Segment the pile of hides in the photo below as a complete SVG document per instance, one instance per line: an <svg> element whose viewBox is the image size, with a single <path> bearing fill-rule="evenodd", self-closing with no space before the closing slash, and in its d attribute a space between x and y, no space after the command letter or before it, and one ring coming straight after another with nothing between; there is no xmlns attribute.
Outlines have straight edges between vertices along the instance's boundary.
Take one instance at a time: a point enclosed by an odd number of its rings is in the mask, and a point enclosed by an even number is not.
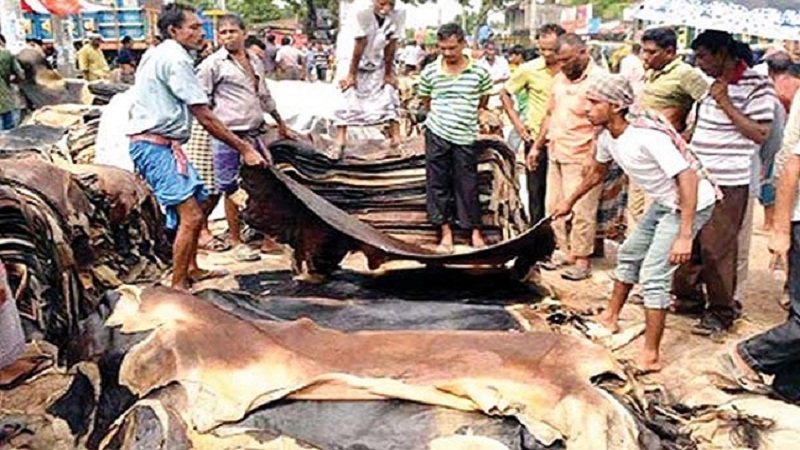
<svg viewBox="0 0 800 450"><path fill-rule="evenodd" d="M21 94L25 100L27 109L32 111L48 105L67 104L91 104L91 95L86 87L86 82L81 79L65 79L57 71L50 68L43 53L31 48L25 48L18 53L17 58L26 76L19 85Z"/></svg>
<svg viewBox="0 0 800 450"><path fill-rule="evenodd" d="M603 347L573 337L549 333L524 333L502 307L428 303L424 302L333 302L320 299L253 298L240 294L209 291L197 297L161 288L124 287L110 317L83 340L94 342L99 366L80 366L71 386L47 412L67 422L81 448L121 448L274 449L283 448L395 450L493 448L524 450L546 448L601 449L674 448L647 429L634 384Z"/></svg>
<svg viewBox="0 0 800 450"><path fill-rule="evenodd" d="M323 151L317 150L311 143L300 141L279 141L269 147L278 168L336 206L389 235L414 244L436 244L438 231L428 220L426 210L426 184L424 140L416 136L396 148L390 148L380 141L354 143L347 147L342 159L334 159ZM476 144L481 150L479 161L479 192L483 221L483 233L488 242L495 243L511 239L521 234L529 226L518 194L519 186L515 175L514 154L504 143L495 139L481 139ZM461 238L466 240L467 235L462 233Z"/></svg>
<svg viewBox="0 0 800 450"><path fill-rule="evenodd" d="M25 155L34 156L61 166L72 166L72 159L67 144L65 128L40 125L24 125L16 129L6 132L0 132L0 159L16 157Z"/></svg>
<svg viewBox="0 0 800 450"><path fill-rule="evenodd" d="M21 293L17 301L30 339L42 338L60 347L65 346L76 331L77 323L97 306L97 300L105 291L126 283L155 278L162 270L170 248L162 229L162 216L152 193L135 175L116 168L97 166L72 166L69 171L38 158L2 159L0 172L0 259L10 265L9 275L12 289Z"/></svg>
<svg viewBox="0 0 800 450"><path fill-rule="evenodd" d="M46 106L35 111L25 119L25 125L39 125L56 128L61 128L65 134L65 139L60 145L64 146L61 152L69 155L71 161L80 164L89 164L95 161L95 142L97 137L101 114L101 110L94 106L71 104L62 104L60 105Z"/></svg>
<svg viewBox="0 0 800 450"><path fill-rule="evenodd" d="M96 105L107 105L115 95L125 92L132 86L125 84L118 84L101 81L88 84L88 89L94 97L93 104Z"/></svg>
<svg viewBox="0 0 800 450"><path fill-rule="evenodd" d="M551 255L555 246L554 236L548 221L542 221L514 238L480 248L471 248L453 253L441 253L428 247L395 238L337 207L273 165L267 169L242 167L242 187L248 196L242 218L253 228L293 248L293 271L309 279L305 281L321 282L335 271L349 252L361 252L366 258L370 269L376 269L390 260L409 260L431 265L486 265L501 266L513 260L515 275L524 277L535 262L543 260Z"/></svg>

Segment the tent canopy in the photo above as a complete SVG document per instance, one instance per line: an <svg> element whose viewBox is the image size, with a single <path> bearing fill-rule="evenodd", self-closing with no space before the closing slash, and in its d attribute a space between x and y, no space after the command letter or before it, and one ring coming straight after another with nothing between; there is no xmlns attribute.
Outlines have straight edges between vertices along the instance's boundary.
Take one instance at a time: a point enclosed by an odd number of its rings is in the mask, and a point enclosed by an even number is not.
<svg viewBox="0 0 800 450"><path fill-rule="evenodd" d="M768 38L793 40L800 38L800 12L797 0L644 0L634 14L636 18L665 25L683 25L703 29L713 29Z"/></svg>
<svg viewBox="0 0 800 450"><path fill-rule="evenodd" d="M106 7L98 1L82 0L21 0L21 6L23 11L32 12L39 14L53 14L61 16L76 14L83 12L91 12L100 10Z"/></svg>

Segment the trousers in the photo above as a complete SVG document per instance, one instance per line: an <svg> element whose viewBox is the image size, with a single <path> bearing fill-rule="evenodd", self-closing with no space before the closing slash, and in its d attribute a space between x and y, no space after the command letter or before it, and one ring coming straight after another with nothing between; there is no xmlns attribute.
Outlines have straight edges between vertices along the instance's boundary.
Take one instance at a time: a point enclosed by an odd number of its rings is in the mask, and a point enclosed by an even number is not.
<svg viewBox="0 0 800 450"><path fill-rule="evenodd" d="M800 401L800 222L793 222L791 232L791 243L788 259L788 273L790 304L790 309L786 322L765 332L750 338L739 344L738 349L744 360L755 370L775 377L773 381L773 389L782 396L792 401Z"/></svg>
<svg viewBox="0 0 800 450"><path fill-rule="evenodd" d="M478 193L478 184L477 167L478 151L473 145L459 145L448 141L426 129L425 137L426 145L426 180L427 187L426 196L428 219L435 225L454 224L463 229L473 229L479 227L482 221Z"/></svg>

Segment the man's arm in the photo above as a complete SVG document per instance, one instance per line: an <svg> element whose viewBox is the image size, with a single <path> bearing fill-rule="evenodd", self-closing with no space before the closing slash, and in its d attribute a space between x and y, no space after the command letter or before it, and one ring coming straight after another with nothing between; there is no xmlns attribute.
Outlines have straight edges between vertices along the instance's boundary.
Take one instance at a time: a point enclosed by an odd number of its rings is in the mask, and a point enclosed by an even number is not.
<svg viewBox="0 0 800 450"><path fill-rule="evenodd" d="M729 97L727 83L722 81L717 80L712 85L710 89L711 96L714 98L719 106L731 120L734 124L738 131L751 140L758 144L763 144L768 137L771 123L772 120L766 121L760 121L754 120L734 106Z"/></svg>
<svg viewBox="0 0 800 450"><path fill-rule="evenodd" d="M478 110L482 110L487 109L490 96L486 95L485 95L481 97L479 101Z"/></svg>
<svg viewBox="0 0 800 450"><path fill-rule="evenodd" d="M500 92L500 98L505 112L517 132L523 141L527 142L531 140L530 134L518 113L511 95L505 87Z"/></svg>
<svg viewBox="0 0 800 450"><path fill-rule="evenodd" d="M84 78L88 78L90 74L88 57L88 53L85 51L78 53L78 67L81 73L83 74Z"/></svg>
<svg viewBox="0 0 800 450"><path fill-rule="evenodd" d="M356 82L359 64L367 45L367 37L360 37L355 39L355 45L354 47L347 78L341 82L341 88L345 90L355 85Z"/></svg>
<svg viewBox="0 0 800 450"><path fill-rule="evenodd" d="M778 178L778 182L773 225L773 234L769 244L769 250L774 254L781 256L785 259L790 248L791 236L791 227L792 211L794 207L798 189L798 183L800 176L800 146L790 156Z"/></svg>
<svg viewBox="0 0 800 450"><path fill-rule="evenodd" d="M391 39L384 49L384 56L385 74L393 76L395 67L395 58L397 50L397 39Z"/></svg>
<svg viewBox="0 0 800 450"><path fill-rule="evenodd" d="M580 184L570 197L557 206L553 213L553 217L556 218L568 215L572 210L575 204L579 200L590 191L604 181L611 162L602 162L595 161L591 168L582 179Z"/></svg>
<svg viewBox="0 0 800 450"><path fill-rule="evenodd" d="M237 136L232 132L220 121L207 104L189 105L192 114L209 133L213 137L223 142L238 152L242 157L246 165L253 166L266 166L266 162L262 156L256 151L254 147Z"/></svg>
<svg viewBox="0 0 800 450"><path fill-rule="evenodd" d="M697 206L697 200L699 179L695 170L690 168L679 173L676 177L678 188L678 194L680 213L681 218L678 236L673 244L670 258L670 262L675 265L682 264L688 262L691 257L693 234L693 224Z"/></svg>

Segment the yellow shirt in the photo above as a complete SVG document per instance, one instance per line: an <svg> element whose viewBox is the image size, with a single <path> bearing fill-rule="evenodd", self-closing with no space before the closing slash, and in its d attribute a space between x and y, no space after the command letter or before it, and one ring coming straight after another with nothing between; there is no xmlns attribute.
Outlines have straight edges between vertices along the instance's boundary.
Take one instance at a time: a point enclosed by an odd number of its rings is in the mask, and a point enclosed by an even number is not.
<svg viewBox="0 0 800 450"><path fill-rule="evenodd" d="M86 45L81 48L77 55L78 59L78 68L84 75L87 81L93 81L106 78L109 73L109 67L103 54L100 50L95 48L91 45Z"/></svg>
<svg viewBox="0 0 800 450"><path fill-rule="evenodd" d="M537 136L540 130L541 125L547 111L548 101L552 90L553 82L555 77L548 69L543 58L539 58L523 64L516 70L505 84L505 89L514 96L523 90L527 95L527 124L531 131L533 136Z"/></svg>

